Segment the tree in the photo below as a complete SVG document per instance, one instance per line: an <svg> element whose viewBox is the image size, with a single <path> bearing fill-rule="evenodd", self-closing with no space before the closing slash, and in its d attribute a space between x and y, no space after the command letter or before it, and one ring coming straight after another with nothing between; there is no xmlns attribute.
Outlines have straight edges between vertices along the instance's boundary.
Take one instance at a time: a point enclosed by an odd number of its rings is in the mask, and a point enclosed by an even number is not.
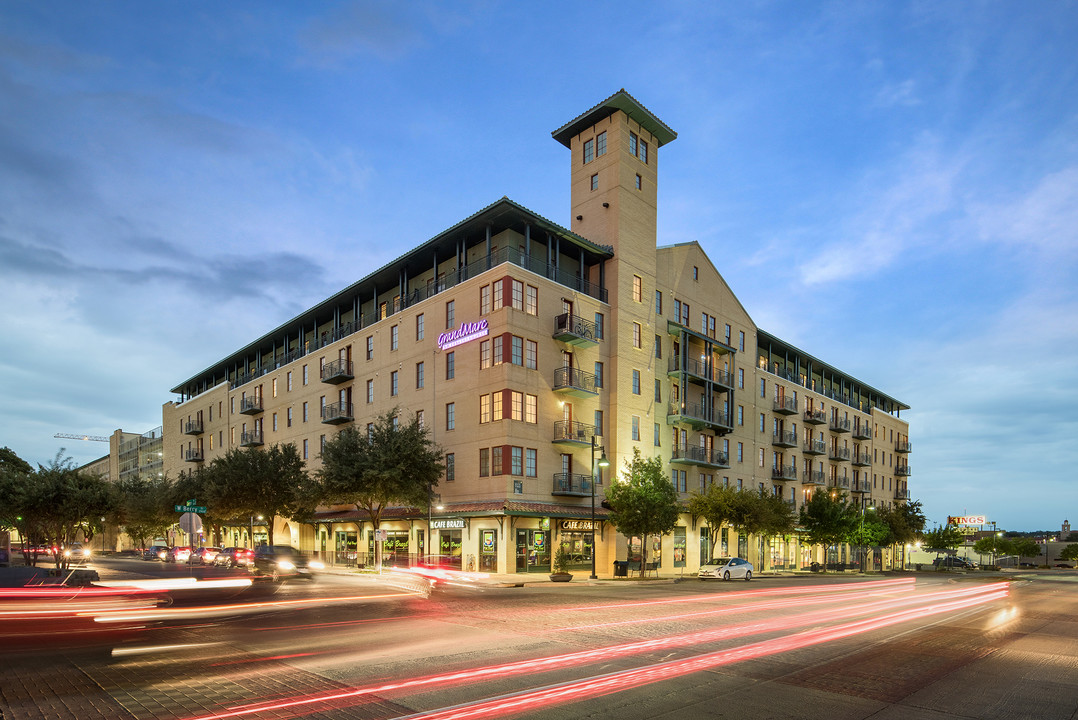
<svg viewBox="0 0 1078 720"><path fill-rule="evenodd" d="M810 543L829 547L839 543L848 542L853 539L861 520L859 509L856 503L848 501L845 492L834 494L826 492L817 492L800 508L799 521Z"/></svg>
<svg viewBox="0 0 1078 720"><path fill-rule="evenodd" d="M1025 557L1036 558L1042 554L1041 546L1028 537L1021 537L1013 540L1013 548L1012 552L1020 558Z"/></svg>
<svg viewBox="0 0 1078 720"><path fill-rule="evenodd" d="M36 565L36 554L30 552L30 545L44 542L36 527L37 517L30 510L33 495L30 486L34 471L31 465L17 456L10 448L4 447L0 451L0 528L17 530L22 543L24 562L28 565Z"/></svg>
<svg viewBox="0 0 1078 720"><path fill-rule="evenodd" d="M171 510L174 503L172 483L165 477L143 479L137 478L123 480L117 485L121 501L116 523L136 542L139 548L149 547L153 539L163 535L175 521L175 513Z"/></svg>
<svg viewBox="0 0 1078 720"><path fill-rule="evenodd" d="M737 491L729 486L714 484L710 484L705 492L694 491L688 500L687 509L694 518L702 518L707 524L707 535L709 542L709 557L715 557L715 548L720 538L722 527L732 521L734 497Z"/></svg>
<svg viewBox="0 0 1078 720"><path fill-rule="evenodd" d="M627 537L642 537L641 570L647 566L647 541L649 535L663 535L669 533L676 524L680 510L676 492L670 479L664 471L661 457L646 459L642 457L638 449L634 448L632 461L626 460L622 480L614 482L606 489L606 501L611 510L610 520L616 530Z"/></svg>
<svg viewBox="0 0 1078 720"><path fill-rule="evenodd" d="M795 526L793 512L788 503L779 495L761 489L755 492L747 490L738 491L734 496L732 524L741 531L757 538L759 556L761 560L761 569L765 569L766 559L765 544L771 537L791 532Z"/></svg>
<svg viewBox="0 0 1078 720"><path fill-rule="evenodd" d="M1078 560L1078 544L1068 544L1060 553L1060 559L1073 561Z"/></svg>
<svg viewBox="0 0 1078 720"><path fill-rule="evenodd" d="M398 422L399 408L394 408L373 422L369 435L348 427L326 442L321 454L322 466L318 473L320 495L324 502L350 505L367 513L375 530L379 529L384 512L389 506L425 507L429 500L430 488L437 484L444 471L444 451L430 439L429 431L420 424L416 415L406 425ZM375 543L375 567L381 569L381 543Z"/></svg>
<svg viewBox="0 0 1078 720"><path fill-rule="evenodd" d="M924 533L925 550L930 551L936 551L938 554L946 550L955 551L964 541L964 537L960 531L954 526L948 524L934 529Z"/></svg>
<svg viewBox="0 0 1078 720"><path fill-rule="evenodd" d="M981 538L974 543L973 547L974 551L980 555L992 555L993 557L1003 555L1014 554L1015 543L1011 540L994 534L993 535Z"/></svg>

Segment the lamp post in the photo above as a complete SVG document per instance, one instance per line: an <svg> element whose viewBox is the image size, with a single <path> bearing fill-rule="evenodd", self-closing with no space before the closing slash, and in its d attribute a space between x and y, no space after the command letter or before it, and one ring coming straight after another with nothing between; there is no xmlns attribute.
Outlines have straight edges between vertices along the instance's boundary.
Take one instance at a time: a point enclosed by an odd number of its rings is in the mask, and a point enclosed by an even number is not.
<svg viewBox="0 0 1078 720"><path fill-rule="evenodd" d="M596 525L595 506L595 487L597 483L597 475L601 472L601 468L608 467L609 463L605 455L605 448L596 445L596 436L593 434L591 438L591 467L592 471L591 482L591 565L592 565L590 579L597 579L596 568L596 550L597 552L595 532ZM600 450L601 456L598 462L598 469L596 465L595 454L597 448Z"/></svg>
<svg viewBox="0 0 1078 720"><path fill-rule="evenodd" d="M859 571L862 575L865 571L865 555L863 530L864 528L864 521L866 510L874 510L874 507L870 506L866 507L864 499L862 496L861 505L861 509L860 528L858 540L859 542L859 554L860 566Z"/></svg>

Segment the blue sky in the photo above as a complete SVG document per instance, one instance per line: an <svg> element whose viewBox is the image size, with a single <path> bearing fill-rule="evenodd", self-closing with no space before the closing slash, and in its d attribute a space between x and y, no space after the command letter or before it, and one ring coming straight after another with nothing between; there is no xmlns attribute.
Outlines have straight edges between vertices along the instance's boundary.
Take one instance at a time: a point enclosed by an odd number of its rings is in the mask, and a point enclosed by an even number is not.
<svg viewBox="0 0 1078 720"><path fill-rule="evenodd" d="M1064 2L914 3L484 3L8 2L0 6L0 442L34 463L47 462L62 446L79 463L102 455L104 444L54 440L56 431L100 434L156 428L169 388L236 348L503 195L568 226L569 158L549 133L623 86L680 134L660 151L659 243L700 241L759 326L910 404L912 492L935 524L950 514L983 513L1006 529L1058 528L1064 519L1078 520L1078 118L1078 5Z"/></svg>

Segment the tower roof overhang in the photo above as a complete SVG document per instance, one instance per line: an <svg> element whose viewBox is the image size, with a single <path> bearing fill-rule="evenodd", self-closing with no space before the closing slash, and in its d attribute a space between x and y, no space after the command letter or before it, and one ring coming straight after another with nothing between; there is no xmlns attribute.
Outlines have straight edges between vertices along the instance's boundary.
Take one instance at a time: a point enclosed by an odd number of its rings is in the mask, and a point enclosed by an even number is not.
<svg viewBox="0 0 1078 720"><path fill-rule="evenodd" d="M620 110L653 135L658 147L677 138L677 133L659 119L628 93L622 89L552 133L552 137L566 147L570 148L572 138L584 130Z"/></svg>

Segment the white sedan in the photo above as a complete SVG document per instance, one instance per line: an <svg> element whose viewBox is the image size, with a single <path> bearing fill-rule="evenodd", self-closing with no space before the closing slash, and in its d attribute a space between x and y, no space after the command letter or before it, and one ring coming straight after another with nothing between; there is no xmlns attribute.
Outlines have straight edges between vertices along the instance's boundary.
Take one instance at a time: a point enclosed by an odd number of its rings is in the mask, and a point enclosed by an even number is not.
<svg viewBox="0 0 1078 720"><path fill-rule="evenodd" d="M752 579L753 564L741 558L722 557L724 558L715 558L702 565L698 574L699 579L720 578L724 580L729 580L733 578L742 578L747 581Z"/></svg>

